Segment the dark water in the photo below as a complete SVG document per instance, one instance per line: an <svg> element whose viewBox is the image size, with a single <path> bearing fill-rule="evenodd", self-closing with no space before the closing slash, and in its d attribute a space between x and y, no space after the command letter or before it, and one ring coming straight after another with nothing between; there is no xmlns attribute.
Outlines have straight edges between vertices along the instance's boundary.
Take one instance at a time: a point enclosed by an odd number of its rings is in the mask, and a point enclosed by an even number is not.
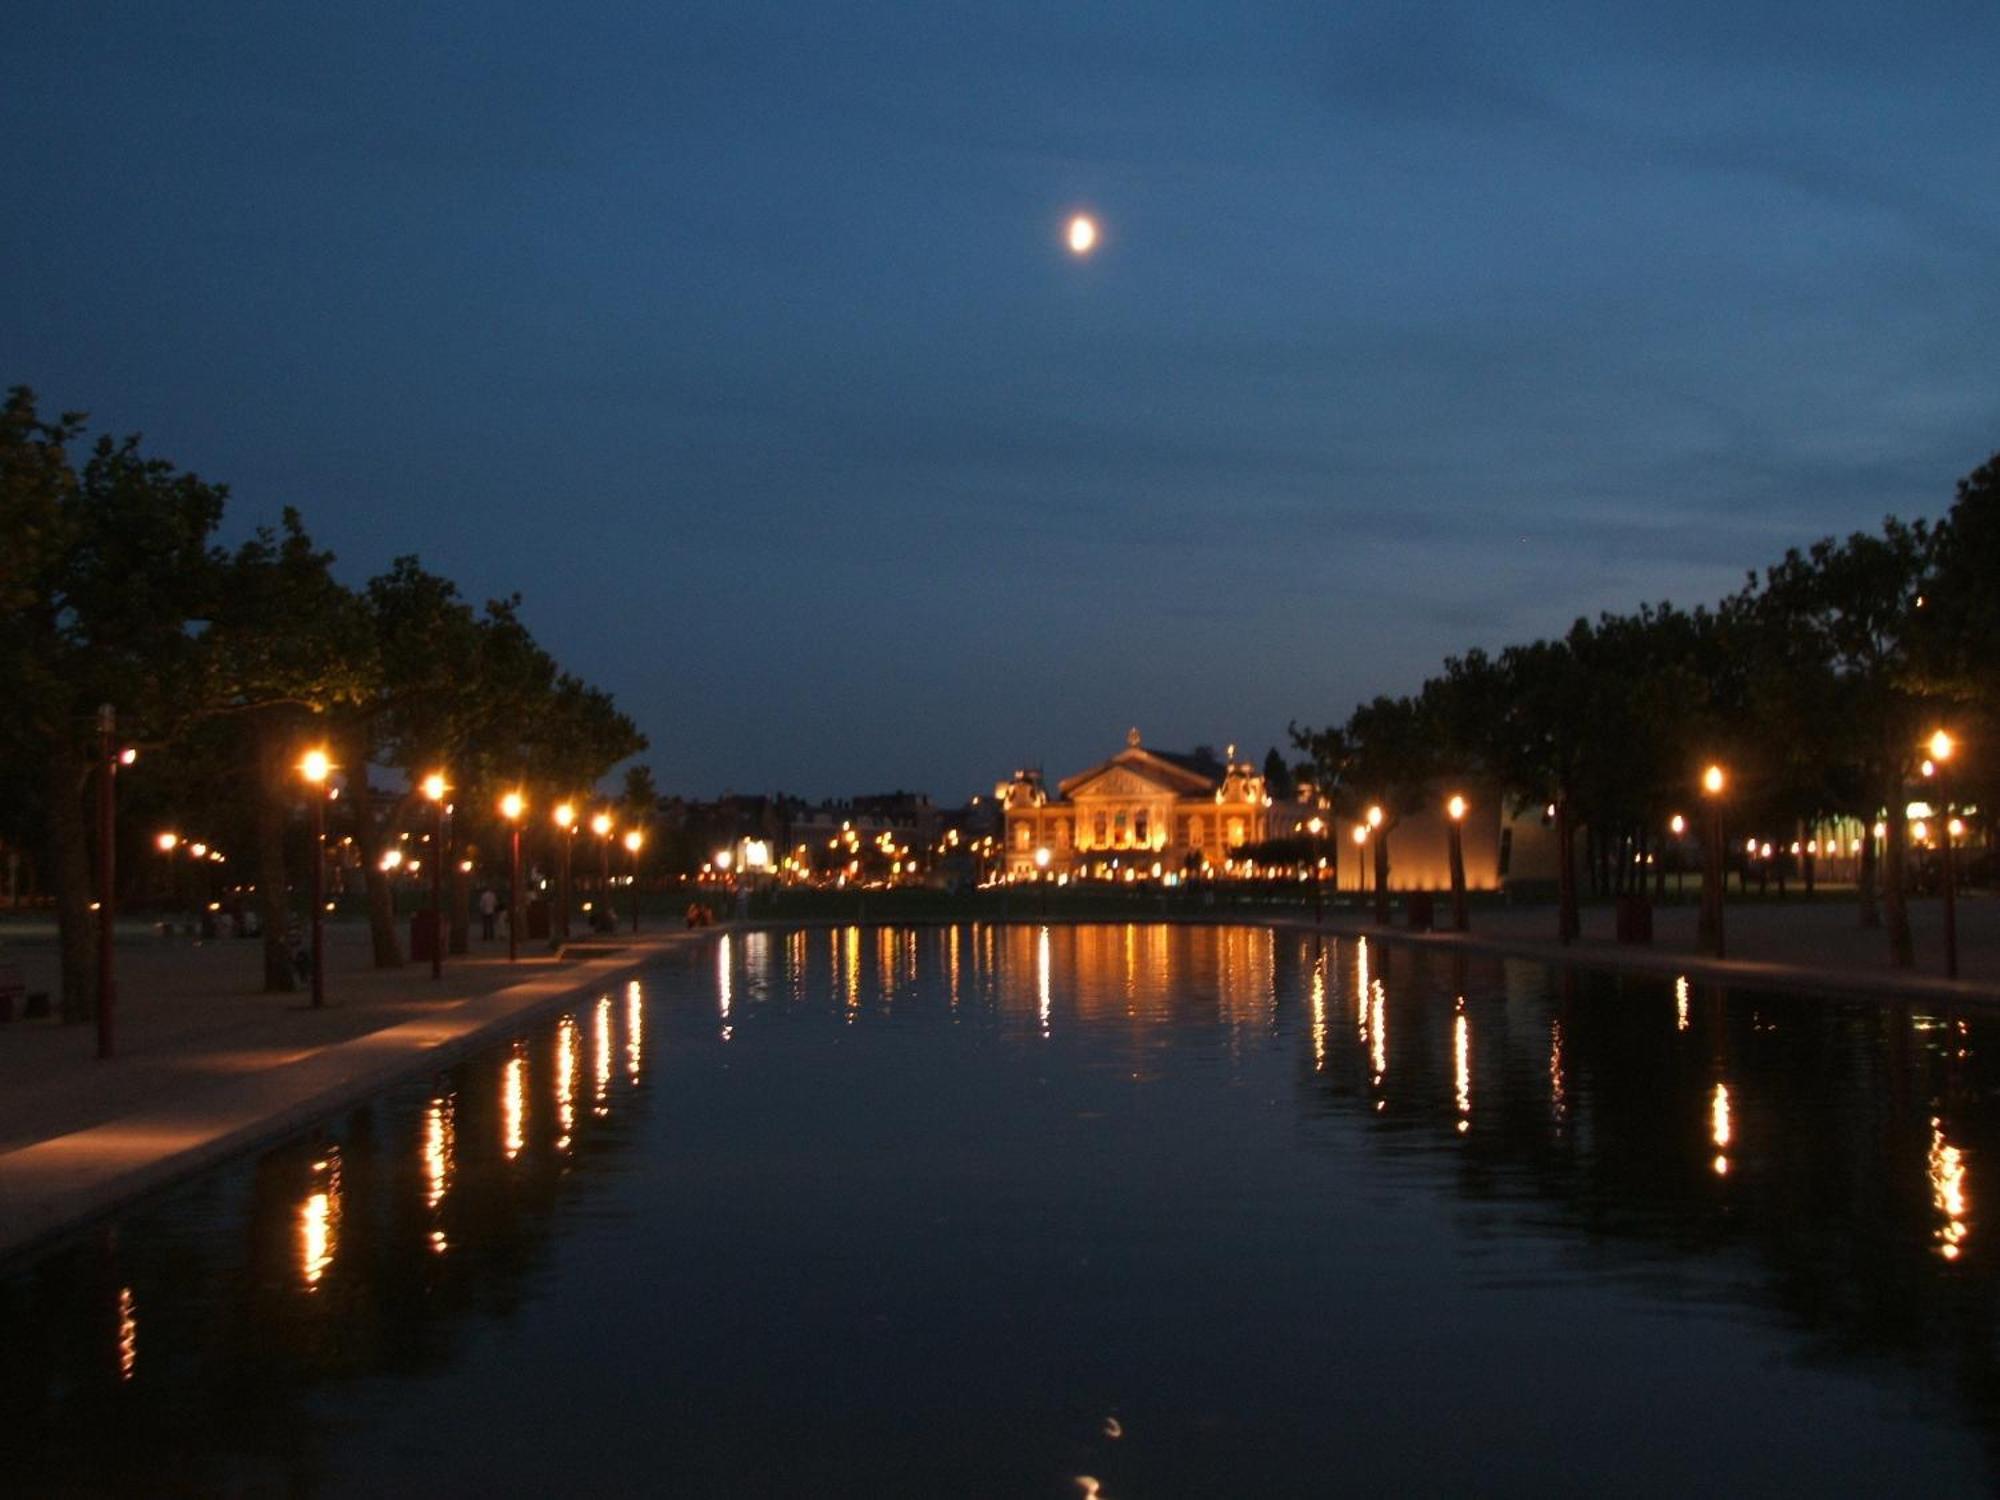
<svg viewBox="0 0 2000 1500"><path fill-rule="evenodd" d="M688 952L451 1073L403 1089L0 1278L0 1492L1080 1496L1092 1478L1110 1500L1187 1495L1986 1492L2000 1426L1992 1240L1992 1021L1590 976L1254 930L1111 926L736 934Z"/></svg>

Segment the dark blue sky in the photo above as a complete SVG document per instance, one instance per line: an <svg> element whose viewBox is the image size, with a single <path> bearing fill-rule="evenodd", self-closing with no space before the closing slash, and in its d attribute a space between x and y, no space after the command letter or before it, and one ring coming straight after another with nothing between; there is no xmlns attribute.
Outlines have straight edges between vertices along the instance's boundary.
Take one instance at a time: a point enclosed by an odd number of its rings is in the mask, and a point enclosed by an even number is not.
<svg viewBox="0 0 2000 1500"><path fill-rule="evenodd" d="M1359 696L1413 687L1448 651L1533 637L1600 608L1713 599L1793 542L1946 507L1953 480L1999 446L2000 8L1980 3L1177 5L754 5L52 5L8 28L0 69L8 190L0 221L0 382L22 381L234 489L234 531L296 503L355 582L411 551L479 596L521 590L531 625L568 665L613 690L649 733L661 785L695 794L780 787L816 795L906 785L955 801L1030 759L1063 774L1115 748L1132 722L1156 745L1272 744L1288 721L1341 718ZM1106 242L1086 263L1064 253L1061 226L1080 207L1102 216Z"/></svg>

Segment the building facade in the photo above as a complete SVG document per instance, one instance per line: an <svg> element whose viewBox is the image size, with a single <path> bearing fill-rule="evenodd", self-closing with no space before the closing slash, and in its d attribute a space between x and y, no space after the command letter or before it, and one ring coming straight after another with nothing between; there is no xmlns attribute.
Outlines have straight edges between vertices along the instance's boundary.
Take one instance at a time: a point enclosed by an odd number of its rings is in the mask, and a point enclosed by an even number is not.
<svg viewBox="0 0 2000 1500"><path fill-rule="evenodd" d="M995 789L1004 810L1004 871L1014 879L1041 875L1102 879L1141 878L1195 873L1224 866L1233 850L1271 838L1275 827L1290 828L1289 808L1276 812L1256 766L1236 759L1233 745L1225 759L1147 749L1136 727L1128 733L1126 747L1108 759L1059 782L1052 795L1039 771L1020 771Z"/></svg>

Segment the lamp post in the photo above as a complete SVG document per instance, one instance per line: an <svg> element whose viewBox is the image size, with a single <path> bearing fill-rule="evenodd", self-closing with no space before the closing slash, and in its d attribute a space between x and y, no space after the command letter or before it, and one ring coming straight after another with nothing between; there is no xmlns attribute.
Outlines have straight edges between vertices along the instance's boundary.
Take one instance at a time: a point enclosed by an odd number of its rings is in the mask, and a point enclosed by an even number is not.
<svg viewBox="0 0 2000 1500"><path fill-rule="evenodd" d="M430 860L432 873L431 892L432 934L431 968L433 980L441 979L445 937L442 895L443 872L446 859L445 841L446 781L442 773L434 771L423 780L422 790L434 809L433 849Z"/></svg>
<svg viewBox="0 0 2000 1500"><path fill-rule="evenodd" d="M324 1006L324 900L323 883L324 845L324 812L327 782L332 768L327 752L322 748L315 748L304 755L300 764L301 775L312 788L313 823L312 866L309 884L311 907L311 1004L314 1009Z"/></svg>
<svg viewBox="0 0 2000 1500"><path fill-rule="evenodd" d="M1310 875L1313 891L1315 924L1319 925L1323 920L1323 897L1320 874L1320 840L1325 827L1323 819L1316 815L1307 821L1306 827L1310 837Z"/></svg>
<svg viewBox="0 0 2000 1500"><path fill-rule="evenodd" d="M577 819L574 807L566 801L554 808L553 819L559 831L558 918L552 929L552 945L558 939L566 941L569 937L571 843Z"/></svg>
<svg viewBox="0 0 2000 1500"><path fill-rule="evenodd" d="M107 703L98 708L100 772L98 785L99 861L97 1025L99 1059L108 1059L113 1055L116 988L114 960L115 784L119 764L131 764L131 753L121 753L115 743L116 719L114 707Z"/></svg>
<svg viewBox="0 0 2000 1500"><path fill-rule="evenodd" d="M1943 927L1947 978L1957 979L1958 961L1955 888L1955 855L1950 797L1946 781L1946 766L1955 749L1953 738L1941 727L1930 738L1927 745L1934 767L1941 811L1938 819L1942 840L1942 873Z"/></svg>
<svg viewBox="0 0 2000 1500"><path fill-rule="evenodd" d="M1685 817L1677 813L1672 815L1669 821L1669 828L1675 842L1674 853L1674 861L1677 899L1684 895L1684 837L1687 825Z"/></svg>
<svg viewBox="0 0 2000 1500"><path fill-rule="evenodd" d="M609 852L614 824L612 816L607 812L599 812L592 817L590 827L599 840L600 856L600 874L599 899L610 911L609 880Z"/></svg>
<svg viewBox="0 0 2000 1500"><path fill-rule="evenodd" d="M1723 884L1724 877L1723 852L1722 801L1727 778L1720 764L1710 764L1702 775L1701 788L1707 800L1707 825L1703 840L1704 867L1701 911L1699 926L1702 945L1714 958L1725 956Z"/></svg>
<svg viewBox="0 0 2000 1500"><path fill-rule="evenodd" d="M517 961L519 932L523 915L521 903L520 842L520 819L526 807L525 800L519 792L509 792L502 797L499 804L501 813L511 824L511 840L509 902L508 909L509 963Z"/></svg>
<svg viewBox="0 0 2000 1500"><path fill-rule="evenodd" d="M635 935L639 930L639 889L638 884L639 854L644 841L644 833L635 827L625 833L623 842L631 857L631 930Z"/></svg>
<svg viewBox="0 0 2000 1500"><path fill-rule="evenodd" d="M1453 909L1453 925L1455 930L1462 932L1469 928L1462 842L1462 823L1468 809L1468 803L1462 795L1455 794L1447 801L1449 870Z"/></svg>
<svg viewBox="0 0 2000 1500"><path fill-rule="evenodd" d="M1373 855L1374 895L1374 921L1377 926L1389 926L1388 863L1386 835L1383 831L1384 813L1380 805L1370 805L1365 815L1368 828L1375 841Z"/></svg>

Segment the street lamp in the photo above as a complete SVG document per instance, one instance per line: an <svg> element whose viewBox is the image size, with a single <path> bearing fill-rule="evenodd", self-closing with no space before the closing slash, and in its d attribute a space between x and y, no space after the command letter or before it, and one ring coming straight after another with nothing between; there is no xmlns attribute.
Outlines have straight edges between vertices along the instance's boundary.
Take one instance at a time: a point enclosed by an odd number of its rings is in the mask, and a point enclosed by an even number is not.
<svg viewBox="0 0 2000 1500"><path fill-rule="evenodd" d="M1449 868L1453 907L1453 920L1455 931L1467 931L1469 924L1466 900L1466 892L1462 842L1462 824L1468 810L1468 803L1462 795L1455 794L1447 801L1449 858Z"/></svg>
<svg viewBox="0 0 2000 1500"><path fill-rule="evenodd" d="M573 805L566 801L557 805L553 812L553 820L559 831L558 914L552 935L558 934L562 940L567 940L569 936L571 842L577 818Z"/></svg>
<svg viewBox="0 0 2000 1500"><path fill-rule="evenodd" d="M525 800L519 792L508 792L500 799L499 810L511 825L511 846L508 921L510 963L518 959L518 938L523 914L520 900L521 886L520 861L520 820L526 808Z"/></svg>
<svg viewBox="0 0 2000 1500"><path fill-rule="evenodd" d="M97 801L99 846L97 1018L99 1059L107 1059L113 1055L114 1038L113 1017L116 995L114 942L115 896L115 785L119 766L132 764L137 755L130 748L121 751L115 744L116 715L114 706L106 702L98 708L100 770Z"/></svg>
<svg viewBox="0 0 2000 1500"><path fill-rule="evenodd" d="M609 876L609 852L614 825L614 820L608 812L600 812L592 816L590 825L592 832L599 838L600 856L600 875L599 898L606 908L607 916L610 911ZM611 927L615 931L615 922Z"/></svg>
<svg viewBox="0 0 2000 1500"><path fill-rule="evenodd" d="M1322 818L1316 815L1307 821L1306 828L1310 836L1310 872L1314 901L1314 918L1316 926L1323 921L1323 895L1321 887L1321 871L1320 840L1326 826Z"/></svg>
<svg viewBox="0 0 2000 1500"><path fill-rule="evenodd" d="M1377 926L1387 926L1389 922L1389 905L1387 884L1388 868L1388 851L1386 835L1382 831L1384 823L1384 811L1379 805L1371 805L1365 812L1366 825L1375 838L1373 854L1374 898L1374 920Z"/></svg>
<svg viewBox="0 0 2000 1500"><path fill-rule="evenodd" d="M447 782L442 772L432 772L422 782L423 795L432 803L434 811L433 849L430 862L432 871L432 948L431 957L432 979L440 979L442 975L442 961L445 939L442 893L443 871L446 859L445 842L445 826Z"/></svg>
<svg viewBox="0 0 2000 1500"><path fill-rule="evenodd" d="M324 841L324 812L327 782L332 768L328 754L323 748L315 748L304 753L299 767L302 778L312 786L313 827L311 885L311 1004L315 1009L324 1006L324 902L323 887Z"/></svg>
<svg viewBox="0 0 2000 1500"><path fill-rule="evenodd" d="M1942 871L1943 925L1947 977L1955 979L1958 973L1955 884L1955 864L1954 825L1945 771L1956 747L1952 737L1941 727L1932 734L1927 745L1935 770L1941 813L1938 819L1942 842Z"/></svg>
<svg viewBox="0 0 2000 1500"><path fill-rule="evenodd" d="M639 854L644 841L644 833L635 827L624 834L623 842L631 857L631 931L636 934L639 929L639 895L638 880Z"/></svg>
<svg viewBox="0 0 2000 1500"><path fill-rule="evenodd" d="M1722 800L1726 785L1726 775L1720 764L1709 764L1701 778L1701 788L1707 800L1707 826L1704 837L1704 866L1702 902L1699 924L1703 946L1718 960L1725 955L1723 908L1723 849Z"/></svg>

